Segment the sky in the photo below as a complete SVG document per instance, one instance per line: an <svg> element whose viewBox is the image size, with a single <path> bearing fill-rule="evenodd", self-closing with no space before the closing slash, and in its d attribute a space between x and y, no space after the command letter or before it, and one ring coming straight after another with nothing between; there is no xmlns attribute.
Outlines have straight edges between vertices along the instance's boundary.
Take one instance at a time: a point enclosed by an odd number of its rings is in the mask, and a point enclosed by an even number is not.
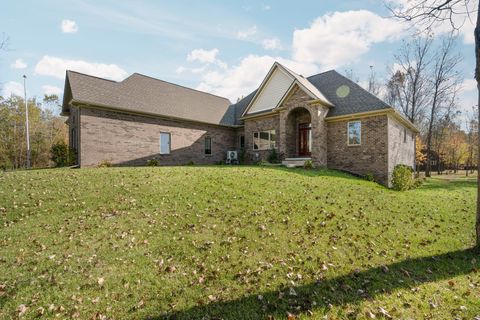
<svg viewBox="0 0 480 320"><path fill-rule="evenodd" d="M365 85L373 67L379 81L385 82L389 65L393 65L395 55L403 41L411 41L411 28L389 17L390 13L381 0L263 1L174 1L46 0L42 1L3 0L0 6L0 32L9 38L8 49L0 53L0 94L7 97L11 94L23 95L23 75L27 75L27 95L41 98L45 94L63 94L66 69L120 81L136 72L178 84L226 97L233 102L257 88L274 62L278 61L300 74L307 76L332 69L344 74L349 69L360 79L360 84ZM476 84L473 78L474 54L473 23L468 19L461 20L457 50L463 57L459 67L464 79L460 100L461 109L468 112L476 102ZM448 24L435 28L436 36L443 35L449 28ZM401 5L405 0L389 0Z"/></svg>

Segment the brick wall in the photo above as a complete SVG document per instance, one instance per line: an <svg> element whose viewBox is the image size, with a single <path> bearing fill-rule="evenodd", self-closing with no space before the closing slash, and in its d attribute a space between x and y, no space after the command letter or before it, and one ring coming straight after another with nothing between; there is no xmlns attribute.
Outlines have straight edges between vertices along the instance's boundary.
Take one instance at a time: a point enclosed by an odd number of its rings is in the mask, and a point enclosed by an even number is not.
<svg viewBox="0 0 480 320"><path fill-rule="evenodd" d="M161 165L181 165L192 161L197 164L211 164L225 159L227 150L236 150L235 129L183 121L176 121L138 115L127 114L111 111L82 107L80 119L81 130L80 163L81 167L98 165L101 161L106 160L117 165L145 165L148 159L158 159ZM159 138L160 132L169 132L171 136L171 153L167 155L159 155ZM204 140L206 136L212 137L212 155L204 155Z"/></svg>
<svg viewBox="0 0 480 320"><path fill-rule="evenodd" d="M389 152L388 171L390 178L394 168L397 164L404 164L413 167L415 158L415 134L411 130L407 128L395 119L389 115L388 120L388 148Z"/></svg>
<svg viewBox="0 0 480 320"><path fill-rule="evenodd" d="M276 130L276 147L278 151L280 141L279 132L279 119L278 114L276 114L266 118L246 119L244 123L245 144L245 148L246 154L245 161L248 163L254 163L260 160L264 160L267 161L270 154L272 150L253 150L253 133L259 131Z"/></svg>
<svg viewBox="0 0 480 320"><path fill-rule="evenodd" d="M372 174L377 182L388 185L389 176L388 171L388 117L385 115L359 119L361 122L361 145L357 146L347 146L347 121L327 122L328 134L328 149L327 166L330 168L348 171L360 175Z"/></svg>

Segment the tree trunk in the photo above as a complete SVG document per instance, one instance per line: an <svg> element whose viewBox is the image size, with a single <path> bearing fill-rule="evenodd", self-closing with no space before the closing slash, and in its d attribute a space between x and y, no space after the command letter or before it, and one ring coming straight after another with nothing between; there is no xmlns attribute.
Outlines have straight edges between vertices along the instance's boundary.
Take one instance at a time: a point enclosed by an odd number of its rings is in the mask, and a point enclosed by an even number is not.
<svg viewBox="0 0 480 320"><path fill-rule="evenodd" d="M476 61L475 78L477 82L478 98L478 105L480 105L480 2L479 0L477 11L477 16L476 25L474 33L475 37L475 51ZM477 176L477 200L476 223L475 229L476 231L476 241L477 247L480 247L480 173ZM477 166L477 172L480 172L480 152L478 152ZM480 106L478 109L478 119L480 124ZM480 151L480 139L477 139L477 143Z"/></svg>

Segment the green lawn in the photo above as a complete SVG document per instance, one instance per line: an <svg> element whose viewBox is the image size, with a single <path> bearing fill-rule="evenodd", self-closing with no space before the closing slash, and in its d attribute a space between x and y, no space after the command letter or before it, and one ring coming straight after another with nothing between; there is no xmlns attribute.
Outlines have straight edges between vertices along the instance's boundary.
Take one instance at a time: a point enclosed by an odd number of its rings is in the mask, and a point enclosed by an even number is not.
<svg viewBox="0 0 480 320"><path fill-rule="evenodd" d="M0 319L12 319L20 315L26 319L42 318L119 319L286 319L288 312L299 318L358 319L375 317L449 319L472 319L480 314L480 253L473 251L476 185L474 178L445 179L434 177L417 190L398 192L338 172L323 170L311 171L266 167L169 167L37 170L0 174Z"/></svg>

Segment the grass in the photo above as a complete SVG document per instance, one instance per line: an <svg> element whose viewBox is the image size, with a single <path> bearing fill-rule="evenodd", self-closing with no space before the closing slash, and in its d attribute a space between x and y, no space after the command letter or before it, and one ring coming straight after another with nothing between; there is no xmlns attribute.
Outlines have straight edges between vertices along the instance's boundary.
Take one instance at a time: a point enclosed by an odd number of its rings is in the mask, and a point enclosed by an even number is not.
<svg viewBox="0 0 480 320"><path fill-rule="evenodd" d="M298 318L358 319L376 317L444 319L448 318L469 319L480 316L480 254L473 250L476 188L475 178L444 179L440 176L429 179L420 189L403 192L396 192L342 173L326 170L287 169L272 167L190 167L109 168L72 170L62 169L10 172L0 176L0 319L22 318L139 319L286 319L289 313Z"/></svg>

